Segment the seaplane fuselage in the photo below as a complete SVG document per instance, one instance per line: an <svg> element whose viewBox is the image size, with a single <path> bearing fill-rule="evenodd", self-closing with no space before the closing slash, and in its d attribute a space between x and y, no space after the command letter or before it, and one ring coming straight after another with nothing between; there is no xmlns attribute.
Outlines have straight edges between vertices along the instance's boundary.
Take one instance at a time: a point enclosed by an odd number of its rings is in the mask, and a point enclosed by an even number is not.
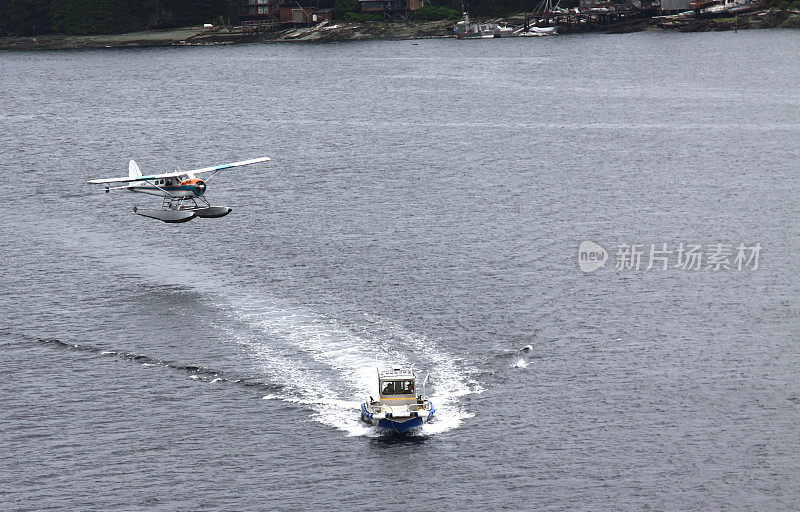
<svg viewBox="0 0 800 512"><path fill-rule="evenodd" d="M125 187L128 191L148 194L162 197L166 196L178 198L197 198L204 195L207 187L205 181L201 179L187 176L177 176L179 177L158 178L154 178L148 181L133 183Z"/></svg>

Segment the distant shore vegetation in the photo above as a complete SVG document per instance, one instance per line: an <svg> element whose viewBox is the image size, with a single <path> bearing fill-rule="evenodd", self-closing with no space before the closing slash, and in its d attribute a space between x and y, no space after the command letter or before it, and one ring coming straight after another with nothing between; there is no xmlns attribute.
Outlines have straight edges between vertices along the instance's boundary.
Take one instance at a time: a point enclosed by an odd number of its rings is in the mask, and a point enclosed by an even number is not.
<svg viewBox="0 0 800 512"><path fill-rule="evenodd" d="M20 36L59 33L80 35L121 33L156 28L170 28L208 23L223 23L236 22L244 11L244 3L239 0L30 0L0 0L0 34Z"/></svg>
<svg viewBox="0 0 800 512"><path fill-rule="evenodd" d="M245 11L245 0L0 0L0 35L25 36L57 33L79 35L124 33L142 30L175 28L210 23L221 25L239 23ZM460 18L462 6L475 16L502 16L533 9L536 5L529 0L475 0L469 3L458 0L426 0L423 9L411 13L411 21L420 22ZM383 16L361 13L358 0L319 0L320 7L334 8L335 17L340 20L359 22L372 22L383 21ZM577 4L578 0L566 0Z"/></svg>
<svg viewBox="0 0 800 512"><path fill-rule="evenodd" d="M97 34L113 34L145 30L195 26L206 23L221 25L239 24L245 11L245 0L0 0L0 36L26 36L52 34L86 35ZM420 22L459 19L462 8L477 17L504 17L523 12L533 11L539 4L539 0L425 0L424 8L410 13L411 22ZM385 21L382 15L362 13L358 0L315 0L320 8L333 8L336 20L364 23ZM764 0L763 7L782 10L800 8L800 0ZM578 0L561 0L559 6L569 8L578 6Z"/></svg>
<svg viewBox="0 0 800 512"><path fill-rule="evenodd" d="M410 16L411 21L423 22L428 21L436 21L461 18L463 9L476 16L482 17L503 17L526 11L531 11L537 7L541 0L475 0L471 1L451 0L425 0L423 8L412 12ZM336 18L347 21L367 22L372 21L385 21L381 15L361 13L358 0L334 0L334 13ZM574 7L578 6L578 0L561 0L561 6Z"/></svg>

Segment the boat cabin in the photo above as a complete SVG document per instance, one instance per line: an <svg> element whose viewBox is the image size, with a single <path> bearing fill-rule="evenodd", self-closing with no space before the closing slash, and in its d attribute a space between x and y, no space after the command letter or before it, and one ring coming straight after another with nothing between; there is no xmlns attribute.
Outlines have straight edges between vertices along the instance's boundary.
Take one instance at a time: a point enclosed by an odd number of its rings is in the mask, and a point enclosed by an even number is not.
<svg viewBox="0 0 800 512"><path fill-rule="evenodd" d="M395 367L389 370L378 370L379 382L379 393L380 401L390 401L399 405L405 403L411 403L416 402L416 379L412 369Z"/></svg>
<svg viewBox="0 0 800 512"><path fill-rule="evenodd" d="M416 377L411 367L394 367L390 369L377 369L379 399L375 400L371 397L361 405L361 419L366 422L379 427L397 432L404 432L421 426L432 418L435 412L433 405L424 395L424 389L427 378L422 382L423 393L417 388Z"/></svg>

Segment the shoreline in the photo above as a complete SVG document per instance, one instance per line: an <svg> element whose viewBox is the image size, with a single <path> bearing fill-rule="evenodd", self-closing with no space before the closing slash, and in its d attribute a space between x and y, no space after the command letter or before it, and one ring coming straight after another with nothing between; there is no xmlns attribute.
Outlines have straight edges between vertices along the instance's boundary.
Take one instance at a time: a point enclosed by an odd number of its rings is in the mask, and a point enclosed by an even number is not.
<svg viewBox="0 0 800 512"><path fill-rule="evenodd" d="M136 48L178 46L198 46L261 42L265 43L286 42L334 42L376 40L406 40L453 37L452 29L455 22L450 20L431 22L391 23L352 23L340 22L309 27L291 28L273 32L259 32L246 30L239 27L191 27L117 34L77 36L55 34L25 37L0 37L0 50L15 50L19 51L117 48ZM629 19L591 31L612 34L646 31L667 31L692 32L782 28L800 28L800 13L792 11L759 10L736 17L698 18L678 18L670 17Z"/></svg>

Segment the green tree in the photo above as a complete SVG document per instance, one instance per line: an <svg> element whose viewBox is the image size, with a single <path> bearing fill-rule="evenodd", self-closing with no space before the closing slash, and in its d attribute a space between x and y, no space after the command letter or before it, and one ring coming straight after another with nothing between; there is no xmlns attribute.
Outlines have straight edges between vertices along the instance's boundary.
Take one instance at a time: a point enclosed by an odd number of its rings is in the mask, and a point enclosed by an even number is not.
<svg viewBox="0 0 800 512"><path fill-rule="evenodd" d="M146 29L153 28L171 27L174 26L174 18L171 10L167 10L170 6L159 0L142 0L135 8L134 13L137 18L144 23Z"/></svg>
<svg viewBox="0 0 800 512"><path fill-rule="evenodd" d="M64 33L83 35L87 34L116 33L131 31L143 28L143 24L136 19L132 12L130 1L120 0L53 0L51 6L51 26L54 31Z"/></svg>
<svg viewBox="0 0 800 512"><path fill-rule="evenodd" d="M337 19L344 19L347 13L356 13L360 12L360 8L359 4L357 0L334 0L334 17Z"/></svg>
<svg viewBox="0 0 800 512"><path fill-rule="evenodd" d="M2 32L12 35L31 35L49 33L51 30L49 13L51 0L12 0L0 1L0 25Z"/></svg>

